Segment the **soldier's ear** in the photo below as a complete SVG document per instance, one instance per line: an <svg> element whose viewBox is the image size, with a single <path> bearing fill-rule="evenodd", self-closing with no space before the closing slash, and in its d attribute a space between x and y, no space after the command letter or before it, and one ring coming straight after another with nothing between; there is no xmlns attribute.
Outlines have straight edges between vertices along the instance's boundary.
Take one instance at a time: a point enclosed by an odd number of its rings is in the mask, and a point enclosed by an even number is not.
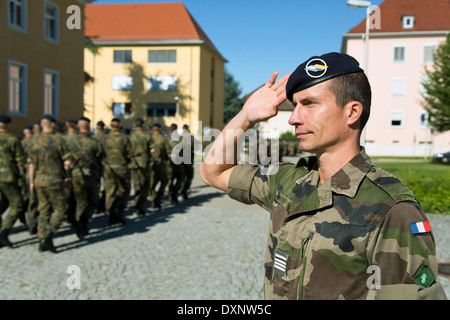
<svg viewBox="0 0 450 320"><path fill-rule="evenodd" d="M354 126L358 121L362 115L363 107L361 103L357 101L352 101L347 103L344 107L345 112L347 120L347 124L350 126Z"/></svg>

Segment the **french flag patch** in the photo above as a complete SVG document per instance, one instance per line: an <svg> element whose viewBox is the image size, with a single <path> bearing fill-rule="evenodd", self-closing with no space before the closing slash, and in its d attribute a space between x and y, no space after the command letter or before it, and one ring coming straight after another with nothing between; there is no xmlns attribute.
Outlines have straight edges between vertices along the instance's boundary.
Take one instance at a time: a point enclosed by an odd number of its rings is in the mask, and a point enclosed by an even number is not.
<svg viewBox="0 0 450 320"><path fill-rule="evenodd" d="M414 235L424 233L431 232L432 230L429 221L424 221L422 222L412 223L410 224L411 230Z"/></svg>

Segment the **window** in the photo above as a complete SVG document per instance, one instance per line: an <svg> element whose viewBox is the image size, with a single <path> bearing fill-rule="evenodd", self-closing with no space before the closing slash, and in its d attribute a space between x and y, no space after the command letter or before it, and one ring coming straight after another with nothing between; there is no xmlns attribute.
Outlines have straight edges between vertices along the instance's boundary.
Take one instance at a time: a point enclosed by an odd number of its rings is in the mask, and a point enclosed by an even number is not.
<svg viewBox="0 0 450 320"><path fill-rule="evenodd" d="M128 76L113 76L112 79L112 89L115 90L129 91L132 90L133 85L133 81L132 77Z"/></svg>
<svg viewBox="0 0 450 320"><path fill-rule="evenodd" d="M404 62L406 59L406 45L404 44L394 44L393 48L394 58L394 62Z"/></svg>
<svg viewBox="0 0 450 320"><path fill-rule="evenodd" d="M114 63L132 63L132 51L130 50L114 50Z"/></svg>
<svg viewBox="0 0 450 320"><path fill-rule="evenodd" d="M402 25L403 29L413 29L414 25L414 16L403 16L402 19Z"/></svg>
<svg viewBox="0 0 450 320"><path fill-rule="evenodd" d="M58 42L59 38L59 7L56 5L48 1L45 1L44 14L44 38L52 42Z"/></svg>
<svg viewBox="0 0 450 320"><path fill-rule="evenodd" d="M26 65L16 62L9 62L8 71L8 80L9 84L8 93L8 113L14 115L26 115L26 89L27 69Z"/></svg>
<svg viewBox="0 0 450 320"><path fill-rule="evenodd" d="M419 119L419 127L422 128L428 128L428 118L429 116L427 111L425 110L420 110Z"/></svg>
<svg viewBox="0 0 450 320"><path fill-rule="evenodd" d="M429 44L424 44L423 49L423 62L433 62L434 60L434 56L437 50L438 46L438 44L436 43L431 43Z"/></svg>
<svg viewBox="0 0 450 320"><path fill-rule="evenodd" d="M58 101L59 97L58 92L59 94L58 81L58 73L54 71L46 70L44 73L44 114L50 114L56 117L58 116Z"/></svg>
<svg viewBox="0 0 450 320"><path fill-rule="evenodd" d="M390 111L390 127L393 128L401 128L403 127L404 117L404 112L403 110L395 109Z"/></svg>
<svg viewBox="0 0 450 320"><path fill-rule="evenodd" d="M148 62L151 63L176 63L176 50L149 50L148 53Z"/></svg>
<svg viewBox="0 0 450 320"><path fill-rule="evenodd" d="M177 89L177 77L175 76L154 76L152 77L148 77L148 82L147 89L150 91L176 91Z"/></svg>
<svg viewBox="0 0 450 320"><path fill-rule="evenodd" d="M26 30L26 1L28 0L8 0L8 21L9 27L10 27L17 30L25 32Z"/></svg>
<svg viewBox="0 0 450 320"><path fill-rule="evenodd" d="M165 117L175 117L176 115L176 103L148 103L147 106L147 117L151 118L152 117L158 118Z"/></svg>
<svg viewBox="0 0 450 320"><path fill-rule="evenodd" d="M391 80L391 95L394 96L403 96L405 95L406 85L406 79L403 77L393 77Z"/></svg>
<svg viewBox="0 0 450 320"><path fill-rule="evenodd" d="M132 115L132 103L113 103L113 108L112 106L113 112L113 116L116 117L131 117Z"/></svg>

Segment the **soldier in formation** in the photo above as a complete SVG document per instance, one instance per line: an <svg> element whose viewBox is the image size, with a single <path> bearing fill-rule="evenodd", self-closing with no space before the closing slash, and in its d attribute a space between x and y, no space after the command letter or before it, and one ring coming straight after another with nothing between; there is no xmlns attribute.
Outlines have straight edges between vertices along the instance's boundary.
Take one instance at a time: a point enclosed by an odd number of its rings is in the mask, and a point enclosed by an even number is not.
<svg viewBox="0 0 450 320"><path fill-rule="evenodd" d="M177 203L179 192L186 198L192 176L184 174L185 171L193 173L192 163L173 162L170 156L173 149L177 147L178 156L182 157L184 152L189 152L191 145L183 145L192 138L185 129L183 140L173 141L162 133L162 125L154 124L148 132L142 118L136 119L133 132L129 135L122 133L121 119L115 118L111 121L111 131L106 133L104 122L98 121L95 135L90 134L90 119L83 117L77 120L73 119L58 123L52 115L44 115L41 120L23 129L24 137L22 141L8 131L12 119L5 115L0 115L0 211L4 213L0 233L0 246L12 246L8 236L14 224L21 216L32 234L37 234L39 240L39 251L57 252L52 240L65 218L72 224L79 239L84 239L88 233L88 225L95 212L105 212L108 218L108 225L125 224L124 213L129 198L132 181L135 193L134 206L138 215L145 215L147 200L153 201L153 207L160 208L163 197L167 189L171 203ZM101 206L102 186L105 193L105 205ZM169 134L178 129L174 124ZM61 127L65 127L66 133L62 133ZM182 142L183 146L177 146Z"/></svg>

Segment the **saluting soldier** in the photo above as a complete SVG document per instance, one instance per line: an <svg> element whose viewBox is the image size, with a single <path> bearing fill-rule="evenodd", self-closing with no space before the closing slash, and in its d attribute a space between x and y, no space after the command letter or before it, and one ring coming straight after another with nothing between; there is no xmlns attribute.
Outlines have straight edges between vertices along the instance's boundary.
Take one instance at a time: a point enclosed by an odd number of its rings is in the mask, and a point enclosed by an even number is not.
<svg viewBox="0 0 450 320"><path fill-rule="evenodd" d="M76 203L76 210L73 224L76 230L77 235L79 239L83 239L88 233L88 224L94 212L97 208L99 203L101 168L101 163L105 158L105 153L101 144L99 141L90 136L90 119L81 116L77 123L79 134L66 137L66 144L73 157L73 162L71 166L71 171L73 191Z"/></svg>
<svg viewBox="0 0 450 320"><path fill-rule="evenodd" d="M108 222L110 225L117 224L125 224L125 220L123 216L129 196L130 190L130 173L128 167L129 160L132 155L132 147L128 136L120 132L121 128L121 121L117 118L113 118L110 125L111 131L109 134L103 136L102 141L102 145L106 154L106 158L104 162L104 183L106 195L105 204L106 213L109 219Z"/></svg>
<svg viewBox="0 0 450 320"><path fill-rule="evenodd" d="M171 151L170 147L169 140L161 134L162 126L158 123L154 123L152 129L152 133L153 143L151 153L153 160L151 164L151 182L150 189L151 195L153 199L153 204L154 208L161 208L161 201L165 191L168 182L167 171L167 161L169 157ZM156 186L159 184L158 190L156 192Z"/></svg>
<svg viewBox="0 0 450 320"><path fill-rule="evenodd" d="M151 155L150 151L152 142L151 134L144 129L144 121L141 117L135 120L135 131L130 135L130 139L132 146L132 150L133 156L129 165L131 172L131 176L135 193L135 201L136 199L135 208L140 216L145 214L145 206L149 192L150 182L150 167Z"/></svg>
<svg viewBox="0 0 450 320"><path fill-rule="evenodd" d="M53 238L65 217L65 213L67 209L67 205L65 193L65 188L70 182L70 172L69 168L71 161L71 157L63 138L61 135L54 134L55 118L50 115L44 115L41 120L42 134L34 138L28 155L30 195L32 195L36 192L38 203L38 209L39 213L38 220L37 236L41 239L39 246L39 251L47 251L56 252L53 242Z"/></svg>
<svg viewBox="0 0 450 320"><path fill-rule="evenodd" d="M25 209L22 193L19 183L20 176L18 167L25 165L25 154L20 140L14 135L8 132L12 118L6 115L0 115L0 220L2 223L0 231L0 247L7 246L11 247L12 245L8 237L10 231L14 224ZM11 208L2 222L1 219L1 215L9 207Z"/></svg>

